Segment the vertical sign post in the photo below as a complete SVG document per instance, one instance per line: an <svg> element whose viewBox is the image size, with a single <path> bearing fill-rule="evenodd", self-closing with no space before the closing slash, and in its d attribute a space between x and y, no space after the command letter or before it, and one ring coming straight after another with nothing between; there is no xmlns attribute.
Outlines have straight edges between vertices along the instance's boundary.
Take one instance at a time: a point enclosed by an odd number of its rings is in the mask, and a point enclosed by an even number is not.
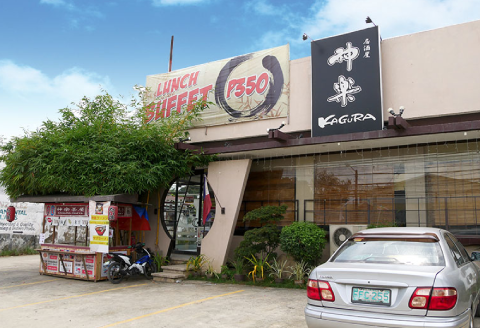
<svg viewBox="0 0 480 328"><path fill-rule="evenodd" d="M325 39L313 41L311 45L312 59L312 137L379 130L383 129L383 122L380 55L380 37L378 27L374 27Z"/></svg>

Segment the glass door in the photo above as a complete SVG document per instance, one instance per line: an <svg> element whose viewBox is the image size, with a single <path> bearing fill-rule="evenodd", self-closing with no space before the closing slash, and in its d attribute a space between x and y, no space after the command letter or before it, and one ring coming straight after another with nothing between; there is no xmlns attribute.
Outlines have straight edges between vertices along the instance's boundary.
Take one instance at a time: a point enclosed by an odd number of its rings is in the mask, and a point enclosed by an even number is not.
<svg viewBox="0 0 480 328"><path fill-rule="evenodd" d="M197 244L198 235L197 233L202 211L202 207L201 196L203 172L200 173L193 175L187 178L177 179L170 188L165 200L164 209L164 219L165 225L172 241L173 251L180 253L197 253Z"/></svg>

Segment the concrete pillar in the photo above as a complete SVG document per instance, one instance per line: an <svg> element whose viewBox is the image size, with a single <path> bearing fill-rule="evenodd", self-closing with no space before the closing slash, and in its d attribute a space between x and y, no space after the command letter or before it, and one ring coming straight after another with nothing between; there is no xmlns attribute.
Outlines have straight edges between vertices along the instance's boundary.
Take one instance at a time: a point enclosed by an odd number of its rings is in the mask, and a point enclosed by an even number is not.
<svg viewBox="0 0 480 328"><path fill-rule="evenodd" d="M149 201L148 212L150 226L151 230L145 234L145 241L146 245L156 252L165 257L167 254L168 250L171 240L166 233L161 221L162 219L160 209L164 207L161 201L162 196L165 191L166 190L162 188L156 192L151 192ZM158 233L158 243L157 240L157 231ZM155 215L155 209L157 213Z"/></svg>
<svg viewBox="0 0 480 328"><path fill-rule="evenodd" d="M239 213L251 165L251 159L243 159L245 160L222 161L210 163L208 169L208 179L211 187L221 204L225 209L225 214L222 214L220 204L216 201L216 210L214 223L208 234L202 241L201 253L208 257L212 262L214 269L219 273L220 267L226 263L228 251L232 240L237 218Z"/></svg>

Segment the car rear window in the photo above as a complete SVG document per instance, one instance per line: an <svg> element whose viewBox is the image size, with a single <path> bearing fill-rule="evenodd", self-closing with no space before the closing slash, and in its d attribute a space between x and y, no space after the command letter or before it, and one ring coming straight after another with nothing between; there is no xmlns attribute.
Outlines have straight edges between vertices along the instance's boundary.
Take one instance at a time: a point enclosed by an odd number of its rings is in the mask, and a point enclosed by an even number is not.
<svg viewBox="0 0 480 328"><path fill-rule="evenodd" d="M398 265L442 266L445 265L444 257L438 242L431 239L420 239L422 238L408 239L403 238L396 240L393 238L383 239L378 237L373 239L361 238L351 239L344 243L335 255L330 261L335 262L366 263L376 263Z"/></svg>

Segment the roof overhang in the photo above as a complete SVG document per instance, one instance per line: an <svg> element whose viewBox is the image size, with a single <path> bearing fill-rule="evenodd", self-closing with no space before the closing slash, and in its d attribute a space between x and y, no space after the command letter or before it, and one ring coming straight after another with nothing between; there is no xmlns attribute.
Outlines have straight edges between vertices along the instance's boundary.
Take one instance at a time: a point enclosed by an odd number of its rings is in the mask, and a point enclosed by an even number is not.
<svg viewBox="0 0 480 328"><path fill-rule="evenodd" d="M91 200L98 202L106 202L108 201L120 203L138 204L138 194L115 194L113 195L99 195L88 197L84 196L62 195L49 195L27 196L21 196L15 199L11 199L11 202L18 202L41 203L87 203Z"/></svg>
<svg viewBox="0 0 480 328"><path fill-rule="evenodd" d="M244 140L235 144L226 143L222 145L215 144L211 146L207 143L196 144L190 143L179 143L175 144L176 149L183 150L202 151L206 154L217 154L219 158L263 158L285 156L296 156L321 153L354 151L360 149L374 149L415 145L442 143L452 141L460 141L476 139L480 139L480 120L417 126L409 126L404 129L389 129L358 133L354 133L308 138L285 138L269 133L269 138L251 141Z"/></svg>

